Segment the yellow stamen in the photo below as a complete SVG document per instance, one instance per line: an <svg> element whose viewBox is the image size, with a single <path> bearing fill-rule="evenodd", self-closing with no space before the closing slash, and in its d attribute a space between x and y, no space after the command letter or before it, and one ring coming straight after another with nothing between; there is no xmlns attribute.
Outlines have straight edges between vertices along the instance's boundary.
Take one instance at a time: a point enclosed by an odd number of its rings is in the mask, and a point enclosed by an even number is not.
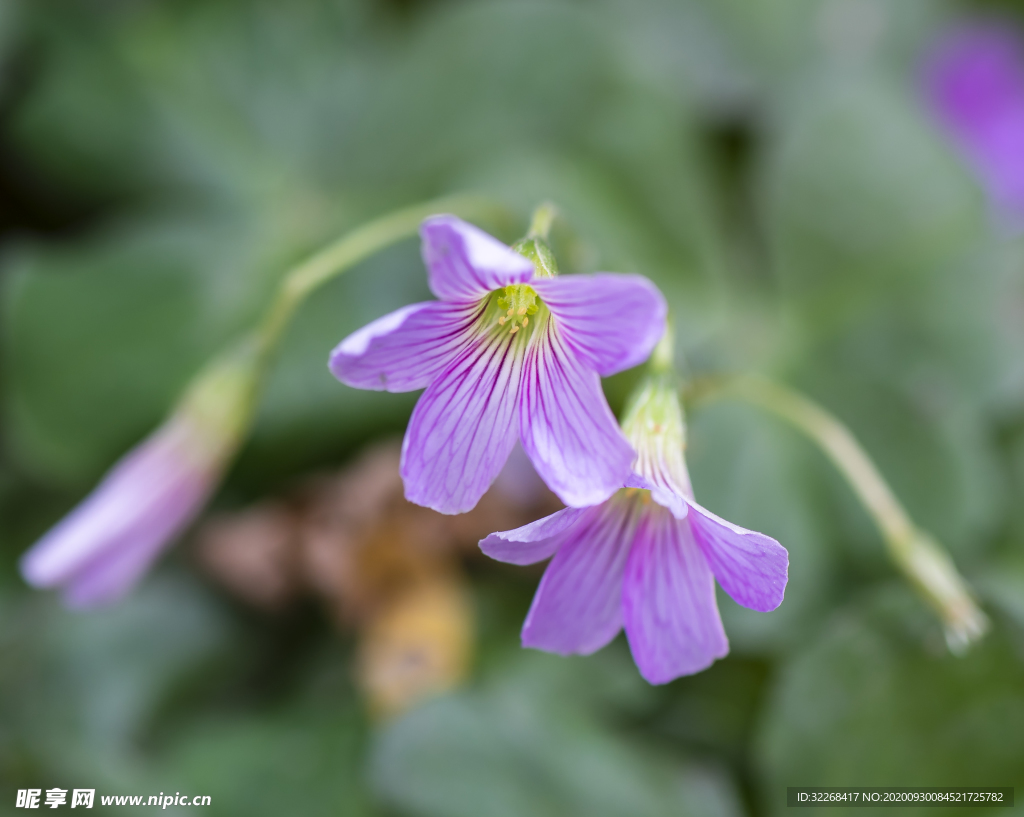
<svg viewBox="0 0 1024 817"><path fill-rule="evenodd" d="M529 325L528 316L535 316L538 312L537 295L529 286L516 284L505 286L503 295L497 299L497 303L499 314L497 321L500 326L509 326L512 334L525 328Z"/></svg>

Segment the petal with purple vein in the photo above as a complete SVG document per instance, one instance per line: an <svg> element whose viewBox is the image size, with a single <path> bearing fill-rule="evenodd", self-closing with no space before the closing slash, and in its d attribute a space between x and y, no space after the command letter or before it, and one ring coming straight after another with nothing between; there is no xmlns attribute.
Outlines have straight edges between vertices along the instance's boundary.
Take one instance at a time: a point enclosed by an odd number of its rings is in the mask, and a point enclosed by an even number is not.
<svg viewBox="0 0 1024 817"><path fill-rule="evenodd" d="M476 302L490 292L508 285L530 282L534 273L533 263L478 228L452 215L438 215L425 220L420 229L423 259L428 271L428 280L432 292L441 300L454 302Z"/></svg>
<svg viewBox="0 0 1024 817"><path fill-rule="evenodd" d="M425 388L458 353L479 335L475 328L485 308L485 303L459 304L433 301L409 305L376 320L344 339L331 353L329 365L332 373L345 384L357 388L402 392Z"/></svg>
<svg viewBox="0 0 1024 817"><path fill-rule="evenodd" d="M493 533L479 542L482 551L490 557L503 562L520 565L531 564L551 557L568 537L572 535L571 529L589 509L567 508L513 530Z"/></svg>
<svg viewBox="0 0 1024 817"><path fill-rule="evenodd" d="M533 339L526 352L520 408L520 434L524 448L540 475L555 494L568 506L585 507L601 503L622 487L629 474L634 452L622 434L604 396L598 374L582 366L559 335L557 329L549 323Z"/></svg>
<svg viewBox="0 0 1024 817"><path fill-rule="evenodd" d="M493 332L482 336L460 353L425 391L413 411L403 444L401 470L407 499L446 514L461 513L472 509L497 476L517 440L516 413L521 377L524 340L504 332Z"/></svg>
<svg viewBox="0 0 1024 817"><path fill-rule="evenodd" d="M716 578L723 588L738 604L762 612L773 610L782 602L788 578L788 553L777 541L767 535L744 529L718 517L690 500L689 521L694 537Z"/></svg>
<svg viewBox="0 0 1024 817"><path fill-rule="evenodd" d="M623 614L624 624L634 659L643 677L653 684L665 683L683 675L699 672L728 653L728 643L717 608L713 575L686 522L677 520L668 510L651 504L643 515L625 570L623 590Z"/></svg>
<svg viewBox="0 0 1024 817"><path fill-rule="evenodd" d="M522 645L561 654L590 654L604 646L614 638L622 626L621 598L623 570L633 541L637 520L637 498L620 495L601 505L581 511L574 524L560 535L561 545L544 573L522 631Z"/></svg>
<svg viewBox="0 0 1024 817"><path fill-rule="evenodd" d="M591 275L573 275L537 279L531 284L550 310L567 343L582 362L604 377L637 365L647 358L664 332L667 306L659 290L648 280L641 275L600 273Z"/></svg>

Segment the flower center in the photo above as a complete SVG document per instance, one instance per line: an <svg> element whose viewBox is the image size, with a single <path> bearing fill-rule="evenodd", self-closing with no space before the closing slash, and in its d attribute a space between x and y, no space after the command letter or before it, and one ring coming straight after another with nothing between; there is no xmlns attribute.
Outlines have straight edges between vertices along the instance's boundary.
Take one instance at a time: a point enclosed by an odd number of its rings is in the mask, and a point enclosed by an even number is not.
<svg viewBox="0 0 1024 817"><path fill-rule="evenodd" d="M537 294L531 287L521 284L505 286L503 295L498 298L497 302L499 309L503 314L497 319L500 326L510 325L509 333L514 334L521 328L519 324L524 328L529 324L529 317L534 315L538 312Z"/></svg>
<svg viewBox="0 0 1024 817"><path fill-rule="evenodd" d="M651 491L647 489L637 488L625 488L620 490L624 497L637 501L644 505L648 505L652 502Z"/></svg>

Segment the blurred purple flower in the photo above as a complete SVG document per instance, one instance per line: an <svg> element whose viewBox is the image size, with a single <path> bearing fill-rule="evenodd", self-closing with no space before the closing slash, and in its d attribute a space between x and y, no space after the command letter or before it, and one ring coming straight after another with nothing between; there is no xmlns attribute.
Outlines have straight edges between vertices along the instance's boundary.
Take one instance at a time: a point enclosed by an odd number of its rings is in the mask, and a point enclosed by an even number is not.
<svg viewBox="0 0 1024 817"><path fill-rule="evenodd" d="M204 502L216 480L215 474L189 450L193 433L182 420L167 424L123 458L96 488L76 509L39 541L22 560L22 571L27 581L38 588L64 586L67 603L74 607L89 607L118 599L139 579L169 541L182 529Z"/></svg>
<svg viewBox="0 0 1024 817"><path fill-rule="evenodd" d="M250 354L218 360L195 381L179 407L165 423L121 459L90 494L22 557L21 568L25 581L38 588L63 587L65 603L74 608L89 608L117 601L131 589L163 551L201 509L219 481L224 468L234 452L250 417L256 371Z"/></svg>
<svg viewBox="0 0 1024 817"><path fill-rule="evenodd" d="M640 673L651 683L659 684L704 669L728 652L728 644L716 603L715 579L737 603L760 612L775 609L783 599L788 576L788 552L772 538L738 527L714 515L695 502L683 456L684 428L676 391L658 379L643 386L622 425L638 453L635 473L625 488L597 507L563 510L515 530L493 534L480 542L482 550L495 559L516 564L528 564L551 557L522 630L522 645L562 654L589 654L608 644L623 626Z"/></svg>
<svg viewBox="0 0 1024 817"><path fill-rule="evenodd" d="M618 427L601 390L600 378L639 364L647 357L663 330L666 308L659 290L641 276L604 274L556 277L477 228L452 216L434 216L422 224L423 254L431 290L440 300L409 305L377 320L346 338L331 354L330 369L339 380L353 387L398 392L427 388L413 411L403 445L401 469L408 500L450 514L472 509L500 471L518 439L547 485L568 505L576 507L600 503L622 486L634 454Z"/></svg>
<svg viewBox="0 0 1024 817"><path fill-rule="evenodd" d="M1017 222L1024 216L1024 52L1019 36L1011 27L993 21L961 25L947 32L929 51L924 64L925 93L932 111L951 135L984 186L997 210Z"/></svg>

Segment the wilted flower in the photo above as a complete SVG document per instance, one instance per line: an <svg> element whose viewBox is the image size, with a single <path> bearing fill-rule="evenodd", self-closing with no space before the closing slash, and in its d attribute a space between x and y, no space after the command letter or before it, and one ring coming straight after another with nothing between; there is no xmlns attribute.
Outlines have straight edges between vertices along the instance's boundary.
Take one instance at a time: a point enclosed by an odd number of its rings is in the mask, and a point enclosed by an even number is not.
<svg viewBox="0 0 1024 817"><path fill-rule="evenodd" d="M330 369L342 382L356 387L397 392L426 388L411 417L403 445L401 471L408 499L449 515L470 510L494 480L518 439L542 478L567 506L580 507L603 501L622 485L634 456L604 399L599 378L636 365L646 358L663 330L665 302L656 288L641 276L608 274L555 276L549 251L535 238L518 245L529 258L454 216L443 215L425 220L420 231L431 290L441 300L410 305L379 319L346 338L331 354Z"/></svg>
<svg viewBox="0 0 1024 817"><path fill-rule="evenodd" d="M253 605L268 610L279 610L292 600L299 588L299 539L297 514L285 501L269 500L240 511L216 514L205 522L196 533L197 553L205 569L236 595Z"/></svg>
<svg viewBox="0 0 1024 817"><path fill-rule="evenodd" d="M357 664L357 680L366 694L372 711L383 716L396 715L430 696L447 691L459 685L468 674L473 650L472 609L463 576L457 572L450 574L433 573L403 588L403 592L388 599L368 622L360 643Z"/></svg>
<svg viewBox="0 0 1024 817"><path fill-rule="evenodd" d="M1024 215L1024 52L1019 37L1009 26L988 22L960 26L952 30L937 43L929 53L925 68L925 81L928 100L937 117L948 130L984 185L995 205L1017 221Z"/></svg>
<svg viewBox="0 0 1024 817"><path fill-rule="evenodd" d="M476 542L491 529L516 525L559 506L524 459L514 454L494 485L470 513L450 517L408 502L403 496L398 441L375 444L335 475L319 475L283 497L268 499L240 511L224 512L206 521L196 534L196 552L207 571L239 597L265 610L277 610L300 593L313 592L326 603L339 630L359 632L356 679L374 713L390 716L462 681L469 669L472 652L473 611L460 562L463 553L477 554Z"/></svg>
<svg viewBox="0 0 1024 817"><path fill-rule="evenodd" d="M562 654L590 654L610 642L623 626L640 673L651 683L661 683L702 670L729 651L716 601L715 579L737 603L757 611L769 611L781 604L787 580L789 554L773 538L738 527L714 515L695 502L683 456L685 430L676 391L658 374L644 384L632 400L622 427L637 451L636 472L623 489L599 506L580 509L569 508L515 530L492 534L480 542L483 551L497 560L524 565L551 557L522 630L523 645Z"/></svg>
<svg viewBox="0 0 1024 817"><path fill-rule="evenodd" d="M85 608L116 601L131 589L168 544L184 529L209 497L248 424L256 375L255 355L248 349L218 361L198 377L168 421L121 459L88 497L25 554L20 565L26 581L39 588L62 587L69 607Z"/></svg>

